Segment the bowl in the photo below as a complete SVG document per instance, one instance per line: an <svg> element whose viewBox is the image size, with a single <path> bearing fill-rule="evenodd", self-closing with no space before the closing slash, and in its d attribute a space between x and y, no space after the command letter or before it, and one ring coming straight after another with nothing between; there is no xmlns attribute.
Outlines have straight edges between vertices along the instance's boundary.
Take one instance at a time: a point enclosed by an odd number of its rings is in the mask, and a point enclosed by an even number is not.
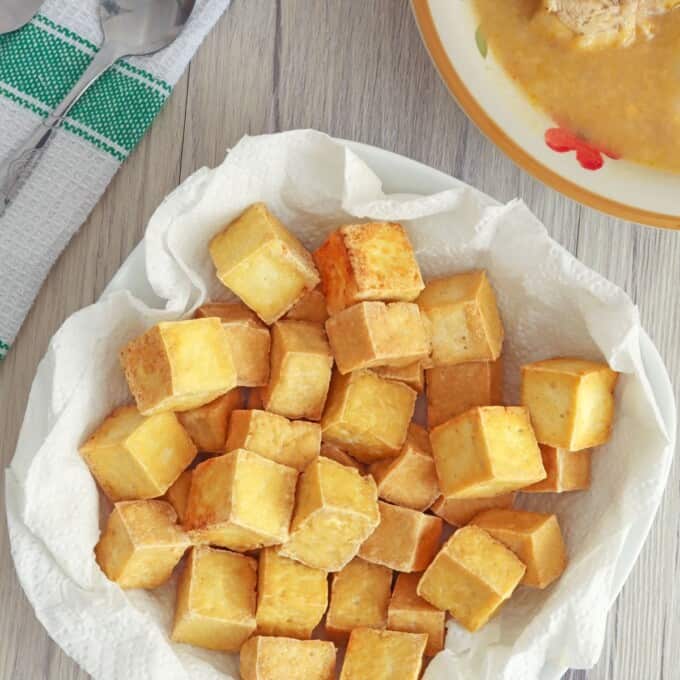
<svg viewBox="0 0 680 680"><path fill-rule="evenodd" d="M84 436L129 395L118 361L117 349L154 323L189 315L194 305L223 292L205 250L210 237L230 219L225 212L258 199L273 201L286 224L311 246L331 228L353 216L388 219L398 211L412 237L425 277L483 265L496 283L508 340L504 352L508 403L517 403L520 364L546 354L611 355L620 370L619 410L622 415L611 440L593 460L594 489L590 493L524 500L533 508L559 514L570 550L570 567L549 591L523 591L486 627L473 636L450 622L447 650L430 662L425 678L456 680L455 668L475 668L493 661L497 679L559 680L568 667L592 667L601 651L607 614L631 570L647 537L668 478L677 426L673 392L660 355L642 328L632 302L621 289L589 270L550 238L541 223L517 200L503 207L477 190L424 165L380 149L331 139L312 131L294 131L242 140L218 169L200 169L162 202L149 224L144 239L113 278L100 300L70 317L55 336L34 380L16 453L6 474L6 499L10 541L18 577L39 619L56 642L97 680L225 679L238 677L236 657L173 643L167 638L176 596L174 580L153 591L122 591L102 575L91 553L109 509L77 449ZM285 147L286 163L276 161ZM259 172L264 160L269 173Z"/></svg>
<svg viewBox="0 0 680 680"><path fill-rule="evenodd" d="M529 99L498 62L486 41L472 2L445 0L411 0L413 12L423 40L435 66L447 87L460 106L483 133L521 167L550 187L581 203L616 217L651 226L680 229L680 203L677 198L680 176L619 158L601 157L597 169L579 164L575 153L560 144L551 143L551 137L559 134L559 125Z"/></svg>

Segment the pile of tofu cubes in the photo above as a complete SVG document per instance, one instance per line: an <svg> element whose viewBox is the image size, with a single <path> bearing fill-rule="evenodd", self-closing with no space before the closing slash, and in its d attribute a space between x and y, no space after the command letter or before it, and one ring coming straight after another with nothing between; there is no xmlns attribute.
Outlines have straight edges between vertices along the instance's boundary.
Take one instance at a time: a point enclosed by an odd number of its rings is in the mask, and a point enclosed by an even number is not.
<svg viewBox="0 0 680 680"><path fill-rule="evenodd" d="M393 222L341 226L311 255L263 204L255 204L213 238L209 250L218 278L241 302L214 302L200 306L193 319L156 324L121 350L121 364L136 404L116 408L83 444L80 452L113 508L94 553L105 575L122 588L155 588L168 581L180 562L172 640L209 649L239 653L243 680L335 679L336 645L347 645L341 680L416 680L425 660L443 649L446 613L472 632L482 627L519 585L544 589L560 576L567 562L562 534L556 516L513 509L516 492L555 493L586 489L590 484L591 448L607 441L612 424L616 374L605 364L574 358L552 358L522 367L521 406L503 406L502 350L504 331L492 286L484 270L459 273L424 283L406 230ZM412 422L416 400L425 392L428 429Z"/></svg>

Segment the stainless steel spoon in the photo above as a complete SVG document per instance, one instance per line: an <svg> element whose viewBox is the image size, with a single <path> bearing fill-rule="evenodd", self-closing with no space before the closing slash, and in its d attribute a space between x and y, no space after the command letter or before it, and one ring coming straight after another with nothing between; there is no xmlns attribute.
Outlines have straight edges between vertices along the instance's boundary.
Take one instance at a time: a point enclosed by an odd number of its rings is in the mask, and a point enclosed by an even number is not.
<svg viewBox="0 0 680 680"><path fill-rule="evenodd" d="M38 11L44 0L2 0L0 3L0 34L11 32L17 30L29 22Z"/></svg>
<svg viewBox="0 0 680 680"><path fill-rule="evenodd" d="M193 10L196 0L100 0L99 11L104 38L102 45L85 72L62 103L36 128L29 138L0 165L0 217L4 212L28 165L40 155L54 132L60 125L72 107L92 84L121 57L151 54L167 46L178 36Z"/></svg>

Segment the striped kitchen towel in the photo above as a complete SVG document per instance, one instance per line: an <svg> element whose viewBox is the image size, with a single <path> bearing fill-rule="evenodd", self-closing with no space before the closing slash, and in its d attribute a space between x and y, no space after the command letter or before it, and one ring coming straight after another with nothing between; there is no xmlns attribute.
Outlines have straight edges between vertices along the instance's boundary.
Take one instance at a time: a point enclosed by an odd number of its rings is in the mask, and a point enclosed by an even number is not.
<svg viewBox="0 0 680 680"><path fill-rule="evenodd" d="M6 355L43 281L58 256L90 212L119 167L139 141L164 104L203 38L225 10L231 0L199 0L186 28L173 44L155 55L121 60L94 85L75 106L0 221L0 360ZM97 10L99 0L46 0L39 14L23 29L0 36L0 158L5 158L65 96L88 66L102 39Z"/></svg>

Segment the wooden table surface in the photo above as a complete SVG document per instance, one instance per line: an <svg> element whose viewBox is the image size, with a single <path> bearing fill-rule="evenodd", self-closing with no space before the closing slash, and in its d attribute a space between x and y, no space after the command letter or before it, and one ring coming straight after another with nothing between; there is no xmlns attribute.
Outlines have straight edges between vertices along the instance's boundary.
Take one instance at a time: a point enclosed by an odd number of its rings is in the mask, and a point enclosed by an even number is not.
<svg viewBox="0 0 680 680"><path fill-rule="evenodd" d="M163 197L198 167L216 165L242 135L310 127L395 151L461 178L500 200L522 197L546 225L553 237L590 266L625 289L639 305L643 323L667 364L678 398L680 323L680 233L645 228L605 216L579 205L532 179L489 143L454 104L429 61L406 0L237 0L206 40L149 133L122 168L88 220L55 265L6 360L0 366L0 451L4 468L11 460L34 372L51 336L71 313L94 301L143 234L146 222ZM638 562L611 613L601 661L590 671L571 671L569 680L670 680L680 675L680 469L674 464L663 503ZM0 679L5 680L84 680L87 676L51 641L36 619L14 575L5 521L0 526ZM4 484L0 486L0 507L4 508Z"/></svg>

